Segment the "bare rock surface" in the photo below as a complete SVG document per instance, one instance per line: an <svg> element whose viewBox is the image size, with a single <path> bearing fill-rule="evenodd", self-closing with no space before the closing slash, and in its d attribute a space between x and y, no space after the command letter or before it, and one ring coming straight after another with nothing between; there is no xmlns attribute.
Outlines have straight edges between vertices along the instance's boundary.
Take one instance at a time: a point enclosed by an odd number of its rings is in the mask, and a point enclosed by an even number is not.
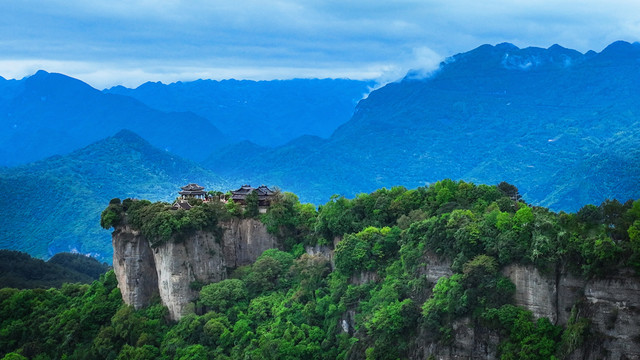
<svg viewBox="0 0 640 360"><path fill-rule="evenodd" d="M276 248L278 244L276 238L267 232L265 226L257 219L234 219L220 224L224 230L223 239L217 239L212 232L198 231L186 238L180 240L172 239L155 248L151 248L148 241L137 231L127 226L119 227L113 232L112 238L114 249L114 268L124 302L138 308L148 305L155 294L159 295L163 303L169 310L170 316L174 321L193 311L191 303L198 295L197 287L226 279L228 269L253 263L264 250Z"/></svg>

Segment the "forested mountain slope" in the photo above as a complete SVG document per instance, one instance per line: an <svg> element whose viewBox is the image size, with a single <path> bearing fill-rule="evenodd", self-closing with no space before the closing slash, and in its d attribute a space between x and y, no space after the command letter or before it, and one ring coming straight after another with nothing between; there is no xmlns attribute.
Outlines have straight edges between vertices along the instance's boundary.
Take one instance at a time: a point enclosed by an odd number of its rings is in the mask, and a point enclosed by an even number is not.
<svg viewBox="0 0 640 360"><path fill-rule="evenodd" d="M4 209L0 218L0 248L11 249L27 252L33 256L46 258L63 251L77 251L90 254L103 261L111 262L112 250L109 234L99 228L99 218L104 202L116 197L129 197L168 201L177 197L180 187L192 182L198 183L210 190L225 190L232 187L224 180L193 162L154 148L142 138L130 131L121 131L113 136L66 155L53 157L25 165L0 170L0 191L7 196L0 197L0 207Z"/></svg>
<svg viewBox="0 0 640 360"><path fill-rule="evenodd" d="M527 201L556 209L577 210L583 203L597 203L604 198L628 199L640 197L640 96L640 43L615 42L599 53L591 52L584 54L555 45L547 49L533 48L520 49L510 44L488 45L448 58L432 76L422 77L412 71L400 82L389 84L373 92L359 103L351 120L342 126L326 141L313 140L313 147L304 138L273 150L261 149L259 161L245 162L243 167L232 166L246 156L238 145L213 154L204 163L222 176L247 178L253 181L277 184L298 193L304 201L321 202L337 188L349 196L396 184L413 187L445 177L487 183L506 180L517 185Z"/></svg>
<svg viewBox="0 0 640 360"><path fill-rule="evenodd" d="M109 266L105 263L101 263L95 259L80 254L64 253L58 253L46 262L40 259L33 258L25 253L2 249L0 253L0 288L8 287L21 289L61 287L65 283L90 283L96 280L103 274L109 270Z"/></svg>
<svg viewBox="0 0 640 360"><path fill-rule="evenodd" d="M119 253L116 262L151 271L139 274L165 278L156 284L167 290L186 286L197 295L176 321L169 320L167 308L150 293L144 305L128 306L121 301L143 284L125 277L119 287L113 271L91 285L65 285L59 291L0 289L0 354L14 352L28 358L161 359L461 359L589 359L632 359L640 356L640 321L640 279L640 202L605 201L599 206L585 206L575 214L557 213L519 201L517 188L506 183L491 186L444 180L427 187L382 189L350 199L335 197L318 209L300 202L293 193L278 193L267 213L258 218L250 211L241 214L236 206L202 202L190 210L170 210L170 205L142 200L110 201L101 218L104 228L114 227L115 247L134 245L143 239L152 259L160 254L180 256L174 265L183 273L156 272L138 253ZM241 219L266 229L278 242L278 249L267 249L250 265L210 263L223 276L204 282L209 273L194 271L199 261L222 257L221 251L186 252L181 250L205 243L227 245L218 232L221 222ZM257 244L246 243L245 252Z"/></svg>

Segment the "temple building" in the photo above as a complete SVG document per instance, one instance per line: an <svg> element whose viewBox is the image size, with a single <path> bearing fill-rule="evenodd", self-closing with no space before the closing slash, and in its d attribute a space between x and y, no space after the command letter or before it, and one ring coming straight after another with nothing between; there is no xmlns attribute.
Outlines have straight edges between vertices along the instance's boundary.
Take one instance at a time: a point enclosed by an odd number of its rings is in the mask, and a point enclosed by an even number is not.
<svg viewBox="0 0 640 360"><path fill-rule="evenodd" d="M187 185L180 188L183 190L178 192L181 195L182 199L195 198L205 200L206 196L206 192L204 191L204 187L200 186L199 185L194 183L191 183Z"/></svg>
<svg viewBox="0 0 640 360"><path fill-rule="evenodd" d="M246 197L254 191L258 194L258 205L262 213L267 210L265 209L270 206L272 198L276 193L267 187L268 186L262 185L258 188L254 188L249 185L244 185L239 189L231 192L232 194L231 199L236 203L245 206L246 204Z"/></svg>

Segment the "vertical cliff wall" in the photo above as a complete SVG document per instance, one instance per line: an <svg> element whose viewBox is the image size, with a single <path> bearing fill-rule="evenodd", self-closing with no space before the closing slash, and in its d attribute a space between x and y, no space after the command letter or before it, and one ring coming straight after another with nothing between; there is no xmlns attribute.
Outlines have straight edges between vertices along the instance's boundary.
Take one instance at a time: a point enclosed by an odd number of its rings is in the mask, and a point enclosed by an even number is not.
<svg viewBox="0 0 640 360"><path fill-rule="evenodd" d="M132 305L137 309L142 307L148 304L153 296L158 295L158 284L153 253L147 241L139 232L127 226L123 226L115 229L112 235L113 251L113 265L123 299L126 304Z"/></svg>
<svg viewBox="0 0 640 360"><path fill-rule="evenodd" d="M590 319L590 329L592 340L597 340L585 344L571 355L569 359L587 359L592 360L605 358L614 360L629 359L640 359L640 286L640 281L632 271L623 270L619 273L591 279L580 278L563 271L544 274L531 266L511 265L503 269L503 274L509 277L516 286L515 303L530 310L536 318L546 317L558 325L566 326L570 318L573 307L578 317Z"/></svg>
<svg viewBox="0 0 640 360"><path fill-rule="evenodd" d="M114 251L114 269L124 302L138 308L148 305L153 295L159 295L163 303L168 309L172 319L177 320L191 311L191 302L198 297L197 286L220 281L226 278L228 269L252 263L265 250L278 247L276 239L266 231L266 227L257 219L234 219L221 224L224 234L222 239L216 239L211 232L198 231L186 238L179 241L171 240L155 248L151 248L148 241L137 231L126 226L116 228L112 236Z"/></svg>

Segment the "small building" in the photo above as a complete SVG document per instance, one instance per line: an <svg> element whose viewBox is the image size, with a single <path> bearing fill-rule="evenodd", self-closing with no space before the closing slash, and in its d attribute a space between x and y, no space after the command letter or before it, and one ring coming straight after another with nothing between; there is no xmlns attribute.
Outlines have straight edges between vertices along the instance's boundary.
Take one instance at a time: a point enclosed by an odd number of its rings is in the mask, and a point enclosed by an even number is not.
<svg viewBox="0 0 640 360"><path fill-rule="evenodd" d="M246 204L246 197L254 191L258 194L258 206L262 210L266 211L266 208L270 206L272 198L276 193L267 187L268 186L262 185L258 188L254 188L249 185L244 185L239 189L231 192L232 194L231 199L236 203L245 206Z"/></svg>
<svg viewBox="0 0 640 360"><path fill-rule="evenodd" d="M192 208L192 205L189 204L188 201L184 200L179 200L175 202L172 207L173 210L180 210L178 209L188 210Z"/></svg>
<svg viewBox="0 0 640 360"><path fill-rule="evenodd" d="M181 195L182 199L195 198L205 200L206 196L206 192L204 191L204 187L200 186L199 185L194 183L191 183L187 185L180 188L183 190L178 192Z"/></svg>

